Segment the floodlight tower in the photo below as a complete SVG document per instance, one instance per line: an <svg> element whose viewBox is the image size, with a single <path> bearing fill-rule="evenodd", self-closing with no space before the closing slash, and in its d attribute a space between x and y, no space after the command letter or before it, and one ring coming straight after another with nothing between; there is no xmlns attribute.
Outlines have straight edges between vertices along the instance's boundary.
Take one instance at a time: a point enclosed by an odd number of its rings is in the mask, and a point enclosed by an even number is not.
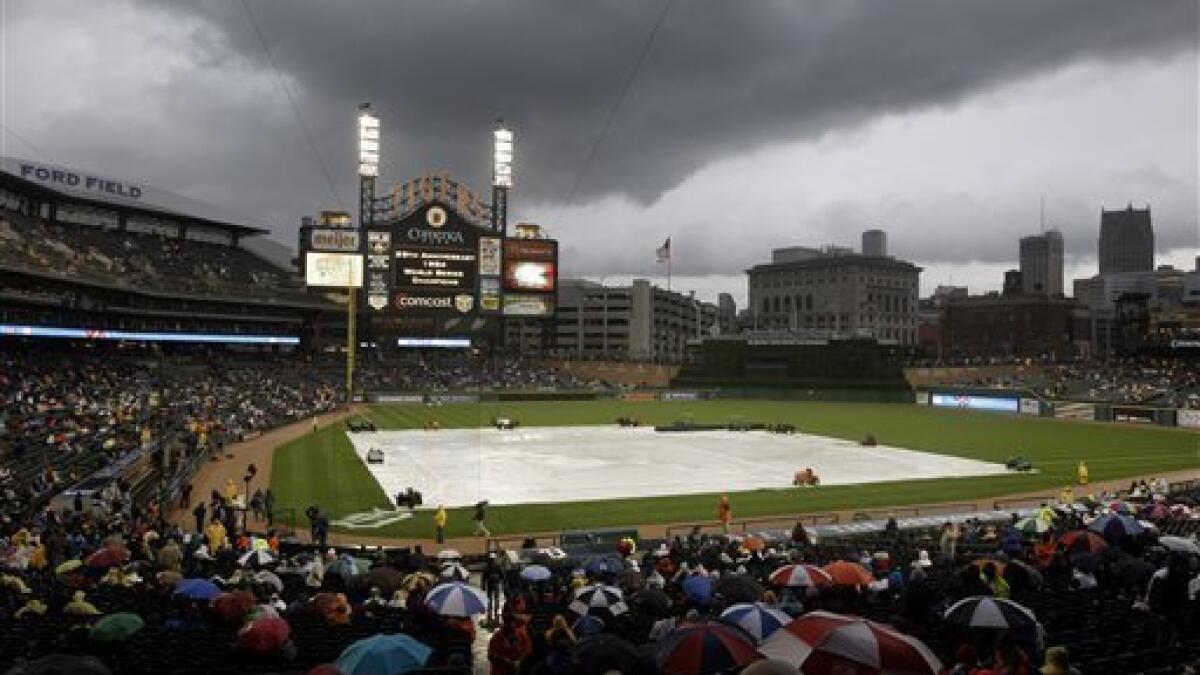
<svg viewBox="0 0 1200 675"><path fill-rule="evenodd" d="M493 133L492 209L491 214L492 230L503 235L507 235L507 197L508 191L512 186L512 169L514 138L512 130L507 127L501 117L496 123Z"/></svg>
<svg viewBox="0 0 1200 675"><path fill-rule="evenodd" d="M359 230L360 249L367 236L367 232L374 223L375 182L378 175L380 135L379 119L368 102L359 106L358 124L359 138L359 153L358 172L360 188ZM347 295L347 343L346 386L347 404L353 404L353 375L357 342L357 326L356 297L359 292L352 284L352 280L348 280Z"/></svg>

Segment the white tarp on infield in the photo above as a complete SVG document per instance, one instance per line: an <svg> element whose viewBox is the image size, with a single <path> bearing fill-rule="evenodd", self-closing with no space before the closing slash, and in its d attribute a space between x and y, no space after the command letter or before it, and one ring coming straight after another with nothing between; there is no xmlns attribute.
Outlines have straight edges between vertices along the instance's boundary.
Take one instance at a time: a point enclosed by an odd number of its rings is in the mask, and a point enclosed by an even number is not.
<svg viewBox="0 0 1200 675"><path fill-rule="evenodd" d="M491 428L426 431L388 431L348 434L361 460L373 446L384 451L385 463L366 465L390 497L410 486L423 492L425 507L471 505L484 498L494 504L546 503L790 487L795 472L811 465L824 485L998 474L1006 473L1003 465L884 446L867 448L850 441L805 434L779 435L762 432L656 432L650 428L622 429L615 426L580 426L572 427L534 427L502 432Z"/></svg>

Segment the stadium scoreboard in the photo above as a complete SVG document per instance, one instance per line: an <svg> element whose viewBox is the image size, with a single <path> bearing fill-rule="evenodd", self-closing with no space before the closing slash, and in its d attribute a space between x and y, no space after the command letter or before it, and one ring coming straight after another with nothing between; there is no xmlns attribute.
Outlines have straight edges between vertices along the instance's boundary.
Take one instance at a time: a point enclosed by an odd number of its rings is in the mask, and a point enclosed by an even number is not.
<svg viewBox="0 0 1200 675"><path fill-rule="evenodd" d="M433 201L395 221L380 223L362 232L312 226L302 229L300 240L309 286L347 287L346 278L353 278L369 311L388 319L440 320L503 317L552 318L556 309L558 246L555 240L503 236L462 217L453 209ZM342 268L351 267L355 256L361 261L361 272L342 273Z"/></svg>

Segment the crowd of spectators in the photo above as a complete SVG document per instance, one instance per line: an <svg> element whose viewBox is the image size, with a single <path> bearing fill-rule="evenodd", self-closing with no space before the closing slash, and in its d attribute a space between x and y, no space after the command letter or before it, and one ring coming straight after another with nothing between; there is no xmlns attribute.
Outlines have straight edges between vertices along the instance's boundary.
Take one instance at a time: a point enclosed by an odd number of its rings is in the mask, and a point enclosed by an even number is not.
<svg viewBox="0 0 1200 675"><path fill-rule="evenodd" d="M45 273L124 287L143 287L200 294L222 293L249 296L299 294L303 289L298 279L261 258L239 247L154 234L108 229L93 225L48 222L38 218L9 211L0 211L0 255L5 261Z"/></svg>
<svg viewBox="0 0 1200 675"><path fill-rule="evenodd" d="M564 370L539 365L530 360L514 355L493 355L464 350L435 351L431 350L389 354L377 359L366 357L359 362L361 386L373 391L456 391L477 389L510 390L562 389L579 389L603 386L603 383L581 379Z"/></svg>
<svg viewBox="0 0 1200 675"><path fill-rule="evenodd" d="M431 667L445 672L538 673L866 673L869 660L907 658L905 673L1017 674L1185 673L1200 660L1196 532L1200 532L1199 493L1149 494L1143 501L1048 505L1026 520L902 528L892 519L884 527L819 538L799 523L790 533L691 536L638 542L628 539L583 553L538 548L483 559L470 570L453 550L429 555L417 549L321 549L278 536L265 516L256 514L244 530L228 501L237 501L236 486L227 495L212 495L212 515L190 527L170 525L136 506L116 518L64 508L0 527L0 660L37 673L36 659L53 653L90 673L397 673ZM356 651L390 644L395 652L396 632L407 636L407 667L354 669Z"/></svg>
<svg viewBox="0 0 1200 675"><path fill-rule="evenodd" d="M1006 368L967 369L942 384L966 387L1027 389L1048 400L1065 400L1200 409L1200 360L1181 358L1131 357L1105 361L1054 363L1023 362Z"/></svg>
<svg viewBox="0 0 1200 675"><path fill-rule="evenodd" d="M302 370L271 361L167 355L148 348L113 344L68 345L8 341L0 344L0 504L10 516L29 508L96 471L132 455L167 449L170 465L181 470L198 457L250 435L336 407L340 392L330 384L309 378Z"/></svg>

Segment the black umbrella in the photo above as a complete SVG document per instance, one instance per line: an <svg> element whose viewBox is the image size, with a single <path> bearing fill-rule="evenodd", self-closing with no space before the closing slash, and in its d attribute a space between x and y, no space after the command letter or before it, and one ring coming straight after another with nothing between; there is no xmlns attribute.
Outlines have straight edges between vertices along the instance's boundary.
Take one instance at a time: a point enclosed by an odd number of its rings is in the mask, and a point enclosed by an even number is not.
<svg viewBox="0 0 1200 675"><path fill-rule="evenodd" d="M975 596L962 599L951 606L945 611L944 616L948 623L967 627L1009 630L1032 628L1038 624L1036 617L1030 609L1009 600L985 596Z"/></svg>
<svg viewBox="0 0 1200 675"><path fill-rule="evenodd" d="M572 671L578 675L600 675L613 671L627 675L652 675L655 671L653 660L645 653L630 643L612 634L601 633L584 639L575 646L572 652Z"/></svg>
<svg viewBox="0 0 1200 675"><path fill-rule="evenodd" d="M652 617L659 618L667 616L670 611L672 603L670 599L662 589L650 588L641 591L633 595L629 603L638 613Z"/></svg>
<svg viewBox="0 0 1200 675"><path fill-rule="evenodd" d="M18 666L6 672L16 675L110 675L111 671L98 659L92 656L59 654L52 654Z"/></svg>
<svg viewBox="0 0 1200 675"><path fill-rule="evenodd" d="M764 590L757 580L747 575L727 575L720 577L714 588L713 594L726 604L751 603L760 601Z"/></svg>

